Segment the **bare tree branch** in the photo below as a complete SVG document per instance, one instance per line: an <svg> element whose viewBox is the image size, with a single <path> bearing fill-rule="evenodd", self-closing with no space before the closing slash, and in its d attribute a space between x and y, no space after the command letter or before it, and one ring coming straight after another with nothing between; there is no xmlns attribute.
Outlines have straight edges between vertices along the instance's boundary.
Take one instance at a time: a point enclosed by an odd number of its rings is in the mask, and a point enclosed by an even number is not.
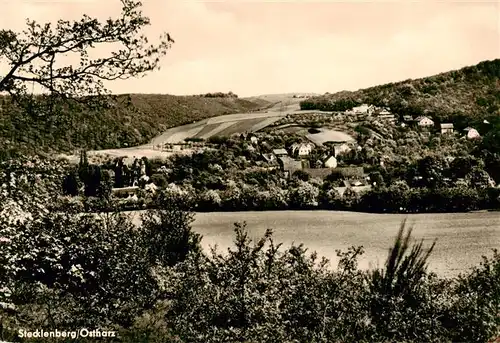
<svg viewBox="0 0 500 343"><path fill-rule="evenodd" d="M5 61L9 66L8 72L0 78L0 93L9 93L17 103L29 95L27 84L35 83L52 97L59 97L63 99L77 99L84 96L99 97L109 93L103 82L144 76L148 72L158 69L160 58L164 55L174 42L169 34L162 35L157 45L149 44L147 37L140 33L151 21L140 12L142 2L135 0L120 0L122 4L122 12L117 19L110 18L103 23L85 14L81 19L74 22L59 20L54 28L50 23L42 24L30 20L26 21L27 29L21 33L16 33L10 30L0 30L0 62ZM76 56L79 61L77 65L56 66L57 56ZM115 48L116 44L116 50L98 57L90 57L89 52L96 52L95 48L109 46Z"/></svg>

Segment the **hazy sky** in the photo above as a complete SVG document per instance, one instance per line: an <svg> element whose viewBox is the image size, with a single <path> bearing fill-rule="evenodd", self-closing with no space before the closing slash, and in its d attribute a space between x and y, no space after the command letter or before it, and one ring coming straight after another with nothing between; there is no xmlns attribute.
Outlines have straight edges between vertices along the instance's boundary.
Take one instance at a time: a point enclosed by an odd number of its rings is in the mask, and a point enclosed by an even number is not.
<svg viewBox="0 0 500 343"><path fill-rule="evenodd" d="M113 83L110 88L116 93L153 93L192 94L219 91L232 91L241 96L275 93L298 92L331 92L356 89L383 83L426 76L477 63L483 60L500 58L500 1L373 1L236 1L143 0L145 14L151 18L152 24L147 30L148 35L155 37L165 30L177 41L162 62L162 69L142 79ZM44 22L61 18L76 19L84 13L101 18L118 15L120 6L119 0L0 0L0 28L22 29L26 17Z"/></svg>

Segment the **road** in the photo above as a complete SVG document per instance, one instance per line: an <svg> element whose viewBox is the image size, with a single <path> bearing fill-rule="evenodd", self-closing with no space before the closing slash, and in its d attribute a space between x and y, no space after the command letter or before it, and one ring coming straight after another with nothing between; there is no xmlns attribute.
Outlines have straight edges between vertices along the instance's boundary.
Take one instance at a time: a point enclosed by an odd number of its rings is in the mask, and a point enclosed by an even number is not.
<svg viewBox="0 0 500 343"><path fill-rule="evenodd" d="M163 159L175 154L181 153L188 154L192 152L192 149L185 149L175 152L163 151L157 147L164 144L184 142L186 138L194 137L204 130L208 132L201 137L206 139L210 136L216 135L220 132L228 133L237 133L246 131L251 132L260 130L291 113L301 112L299 102L304 99L286 98L277 103L266 111L229 114L206 119L194 123L172 128L166 131L154 138L148 143L140 146L126 148L99 150L94 150L87 153L90 161L98 161L107 157L126 157L125 162L131 162L136 158L146 157L150 159L158 158ZM74 155L70 156L66 155L59 156L64 157L73 162L78 162L80 156ZM230 127L233 127L235 131L231 132Z"/></svg>

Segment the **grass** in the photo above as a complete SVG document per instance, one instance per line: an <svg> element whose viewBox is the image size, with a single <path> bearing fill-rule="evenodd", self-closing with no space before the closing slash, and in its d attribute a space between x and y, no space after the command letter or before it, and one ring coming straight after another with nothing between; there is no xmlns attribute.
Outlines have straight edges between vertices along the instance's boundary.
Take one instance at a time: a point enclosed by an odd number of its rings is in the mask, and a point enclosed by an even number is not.
<svg viewBox="0 0 500 343"><path fill-rule="evenodd" d="M500 91L498 87L498 81L500 77L500 59L485 61L473 66L466 67L459 70L451 71L428 77L412 80L408 80L376 86L352 92L344 91L332 94L327 94L302 101L300 106L304 110L342 111L347 110L358 104L367 103L379 106L390 106L391 110L401 114L421 115L426 112L442 122L448 122L458 118L464 119L485 116L494 116L500 114Z"/></svg>
<svg viewBox="0 0 500 343"><path fill-rule="evenodd" d="M267 119L263 118L256 118L254 119L250 119L236 122L231 126L226 128L218 133L218 135L224 136L228 136L237 133L250 132L253 127L259 123Z"/></svg>

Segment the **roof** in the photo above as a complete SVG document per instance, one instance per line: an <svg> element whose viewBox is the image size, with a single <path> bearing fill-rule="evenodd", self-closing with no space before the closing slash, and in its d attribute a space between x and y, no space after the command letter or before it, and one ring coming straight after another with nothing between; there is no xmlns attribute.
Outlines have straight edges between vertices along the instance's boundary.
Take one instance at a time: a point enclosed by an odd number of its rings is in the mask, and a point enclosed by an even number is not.
<svg viewBox="0 0 500 343"><path fill-rule="evenodd" d="M324 163L328 163L326 162L334 160L336 161L337 160L336 157L332 156L330 156L324 160Z"/></svg>
<svg viewBox="0 0 500 343"><path fill-rule="evenodd" d="M286 150L287 149L281 148L279 149L273 149L273 153L276 155L286 155L288 154Z"/></svg>
<svg viewBox="0 0 500 343"><path fill-rule="evenodd" d="M431 119L425 116L420 116L418 117L414 120L419 121L426 119L433 121Z"/></svg>
<svg viewBox="0 0 500 343"><path fill-rule="evenodd" d="M283 157L280 157L279 160L280 161L282 165L284 170L288 170L291 171L295 170L302 169L302 162L300 161L295 160L287 156Z"/></svg>
<svg viewBox="0 0 500 343"><path fill-rule="evenodd" d="M452 129L454 125L451 123L444 123L440 124L440 127L443 129L451 128Z"/></svg>

